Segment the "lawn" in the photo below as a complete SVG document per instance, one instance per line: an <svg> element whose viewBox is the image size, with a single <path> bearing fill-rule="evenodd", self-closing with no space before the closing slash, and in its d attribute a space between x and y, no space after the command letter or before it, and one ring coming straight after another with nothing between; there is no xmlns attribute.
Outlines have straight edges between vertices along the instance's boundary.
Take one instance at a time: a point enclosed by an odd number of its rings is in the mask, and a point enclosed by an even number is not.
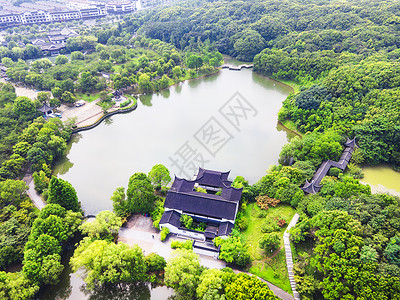
<svg viewBox="0 0 400 300"><path fill-rule="evenodd" d="M283 247L283 234L287 226L295 214L295 210L290 205L280 204L275 207L271 207L263 214L261 210L255 203L249 204L244 212L245 217L248 219L248 227L242 234L246 242L249 246L249 250L253 261L249 271L254 274L278 286L291 294L291 289L287 273L285 253L283 248L272 258L267 258L276 253L268 253L268 257L266 254L259 246L258 242L264 233L261 232L262 227L265 222L276 222L281 219L286 220L286 225L278 231L281 238L281 243L279 247Z"/></svg>
<svg viewBox="0 0 400 300"><path fill-rule="evenodd" d="M76 98L78 99L76 100L85 100L87 102L91 102L99 98L98 92L97 94L88 94L90 95L83 93L78 93Z"/></svg>

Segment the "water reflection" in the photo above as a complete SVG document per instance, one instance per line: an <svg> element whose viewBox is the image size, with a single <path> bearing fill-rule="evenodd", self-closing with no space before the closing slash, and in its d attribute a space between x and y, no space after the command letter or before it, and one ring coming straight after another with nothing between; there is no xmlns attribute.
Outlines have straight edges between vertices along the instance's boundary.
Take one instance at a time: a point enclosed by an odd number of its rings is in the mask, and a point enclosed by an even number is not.
<svg viewBox="0 0 400 300"><path fill-rule="evenodd" d="M113 119L109 117L110 118L107 118L103 121L106 126L109 126L113 124Z"/></svg>
<svg viewBox="0 0 400 300"><path fill-rule="evenodd" d="M165 89L161 91L160 90L160 94L163 98L168 99L170 95L170 89L168 88L169 89Z"/></svg>
<svg viewBox="0 0 400 300"><path fill-rule="evenodd" d="M174 86L176 88L174 90L176 94L180 94L182 90L182 84L178 83Z"/></svg>
<svg viewBox="0 0 400 300"><path fill-rule="evenodd" d="M298 135L297 133L296 135L296 133L292 131L287 129L284 125L279 122L277 122L277 126L276 127L277 131L281 132L282 131L287 134L286 135L289 142L293 137L294 137Z"/></svg>
<svg viewBox="0 0 400 300"><path fill-rule="evenodd" d="M283 83L277 81L268 77L266 81L266 77L258 73L254 72L252 72L252 78L254 82L260 85L265 88L277 91L281 91L283 89L291 89L293 93L293 89L289 86Z"/></svg>
<svg viewBox="0 0 400 300"><path fill-rule="evenodd" d="M153 95L154 94L143 94L145 95L141 95L140 94L139 99L143 105L150 107L152 106L152 102L151 102Z"/></svg>

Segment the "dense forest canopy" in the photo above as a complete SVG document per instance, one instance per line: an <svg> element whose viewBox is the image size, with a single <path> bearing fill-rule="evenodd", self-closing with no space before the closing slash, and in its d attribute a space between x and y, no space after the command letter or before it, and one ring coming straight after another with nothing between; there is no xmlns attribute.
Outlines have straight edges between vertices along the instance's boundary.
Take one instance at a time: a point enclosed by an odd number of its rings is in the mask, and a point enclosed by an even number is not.
<svg viewBox="0 0 400 300"><path fill-rule="evenodd" d="M200 43L209 42L222 53L231 55L241 60L254 61L254 67L256 71L275 78L295 81L303 85L301 93L290 97L286 100L279 116L281 121L292 120L297 130L303 133L315 131L323 132L332 127L338 132L351 136L355 136L362 150L364 162L374 164L384 162L400 167L400 123L398 110L399 100L400 66L399 62L400 50L400 3L395 1L272 1L208 1L185 2L149 13L141 20L142 25L138 32L148 36L172 43L179 49L189 49ZM325 96L321 97L320 90L324 90Z"/></svg>

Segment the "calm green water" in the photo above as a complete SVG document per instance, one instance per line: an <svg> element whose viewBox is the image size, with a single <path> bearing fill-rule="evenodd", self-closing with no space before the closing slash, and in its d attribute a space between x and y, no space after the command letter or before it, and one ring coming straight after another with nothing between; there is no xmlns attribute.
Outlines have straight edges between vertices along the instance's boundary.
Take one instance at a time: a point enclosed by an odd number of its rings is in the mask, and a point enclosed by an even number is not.
<svg viewBox="0 0 400 300"><path fill-rule="evenodd" d="M231 170L231 178L241 175L253 183L262 177L270 165L277 163L280 150L291 135L277 125L277 114L284 100L291 91L289 87L254 73L250 70L235 71L223 70L218 74L200 79L184 82L158 94L142 97L137 110L127 114L114 116L94 129L80 133L72 139L67 157L56 166L55 174L71 183L75 188L86 214L95 214L103 210L112 209L111 195L117 187L127 186L129 177L136 172L148 173L153 165L162 163L170 170L172 179L174 174L180 177L191 178L197 171L199 166L206 168L224 171Z"/></svg>
<svg viewBox="0 0 400 300"><path fill-rule="evenodd" d="M371 166L363 168L364 178L360 181L367 183L371 186L372 192L387 192L396 195L400 196L400 173L393 170L390 166L384 165L380 165L378 166Z"/></svg>

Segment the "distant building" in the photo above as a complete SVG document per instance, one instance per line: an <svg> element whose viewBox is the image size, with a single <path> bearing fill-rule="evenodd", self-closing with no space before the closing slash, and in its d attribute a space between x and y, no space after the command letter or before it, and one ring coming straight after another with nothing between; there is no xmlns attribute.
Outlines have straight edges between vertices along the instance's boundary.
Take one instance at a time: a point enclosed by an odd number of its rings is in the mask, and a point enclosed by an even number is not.
<svg viewBox="0 0 400 300"><path fill-rule="evenodd" d="M229 172L222 172L207 170L200 168L195 180L187 180L176 177L171 188L167 193L166 199L164 205L165 211L159 223L160 228L166 227L173 233L186 237L193 238L210 243L216 236L227 237L233 229L242 193L242 189L238 189L231 186L232 182L228 180ZM202 222L206 224L206 228L204 232L192 230L183 227L180 221L181 214L185 214L192 217L195 222ZM197 187L205 189L207 193L196 192Z"/></svg>
<svg viewBox="0 0 400 300"><path fill-rule="evenodd" d="M22 25L23 24L30 24L43 23L47 23L51 21L50 13L42 10L38 11L35 11L25 12L20 15Z"/></svg>
<svg viewBox="0 0 400 300"><path fill-rule="evenodd" d="M76 10L74 11L70 11L56 12L52 12L50 13L51 19L51 21L58 22L71 20L80 19L82 18L81 12Z"/></svg>
<svg viewBox="0 0 400 300"><path fill-rule="evenodd" d="M85 8L80 10L81 16L83 19L100 17L103 16L105 16L107 12L106 11L106 7L103 3L103 5L97 5L97 7Z"/></svg>
<svg viewBox="0 0 400 300"><path fill-rule="evenodd" d="M136 9L136 3L134 2L110 2L106 4L106 8L108 13L117 14L131 13L135 11Z"/></svg>
<svg viewBox="0 0 400 300"><path fill-rule="evenodd" d="M3 24L7 24L8 26L12 26L21 24L21 16L16 14L8 14L4 15L0 15L0 26Z"/></svg>

